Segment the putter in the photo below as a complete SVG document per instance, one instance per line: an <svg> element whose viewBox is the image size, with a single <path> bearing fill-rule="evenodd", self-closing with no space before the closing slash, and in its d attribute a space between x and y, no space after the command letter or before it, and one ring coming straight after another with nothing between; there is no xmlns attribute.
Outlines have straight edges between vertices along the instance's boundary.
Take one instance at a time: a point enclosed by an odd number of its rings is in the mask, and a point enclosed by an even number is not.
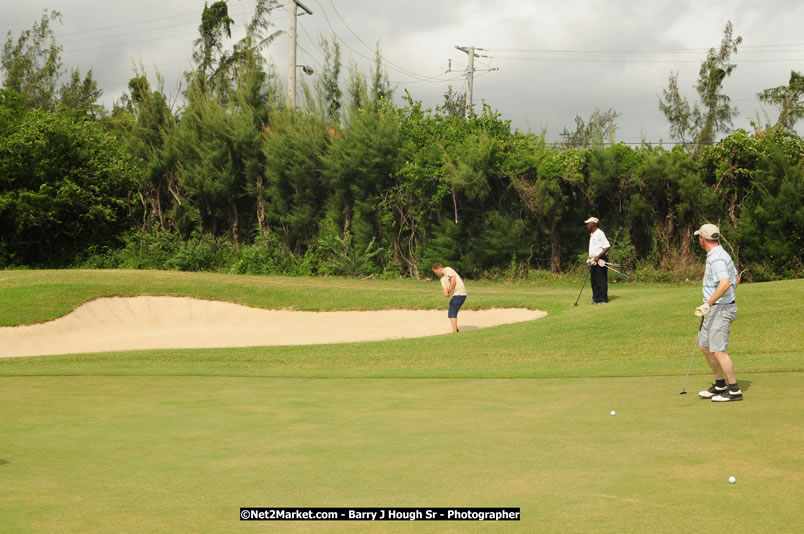
<svg viewBox="0 0 804 534"><path fill-rule="evenodd" d="M700 322L698 331L696 335L695 342L693 348L690 362L682 391L679 393L680 395L687 394L686 387L694 357L695 353L695 349L696 349L699 341L699 337L705 317L706 316L702 316Z"/></svg>
<svg viewBox="0 0 804 534"><path fill-rule="evenodd" d="M578 301L580 297L584 287L587 279L588 279L590 271L590 269L588 269L586 274L581 288L574 304L574 308L578 306Z"/></svg>

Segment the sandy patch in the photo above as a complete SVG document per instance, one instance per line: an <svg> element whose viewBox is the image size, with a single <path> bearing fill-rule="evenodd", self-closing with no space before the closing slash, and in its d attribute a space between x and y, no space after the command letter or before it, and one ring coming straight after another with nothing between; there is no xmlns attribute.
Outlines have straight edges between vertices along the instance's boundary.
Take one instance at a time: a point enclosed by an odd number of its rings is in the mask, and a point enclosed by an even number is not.
<svg viewBox="0 0 804 534"><path fill-rule="evenodd" d="M0 357L28 356L152 349L189 348L212 348L287 345L302 345L370 341L431 336L451 332L446 310L406 310L311 312L257 309L235 304L178 297L141 296L130 298L116 297L96 299L80 306L64 317L42 324L0 328ZM546 312L521 309L492 309L479 311L465 310L459 313L459 326L463 331L537 319L545 316Z"/></svg>

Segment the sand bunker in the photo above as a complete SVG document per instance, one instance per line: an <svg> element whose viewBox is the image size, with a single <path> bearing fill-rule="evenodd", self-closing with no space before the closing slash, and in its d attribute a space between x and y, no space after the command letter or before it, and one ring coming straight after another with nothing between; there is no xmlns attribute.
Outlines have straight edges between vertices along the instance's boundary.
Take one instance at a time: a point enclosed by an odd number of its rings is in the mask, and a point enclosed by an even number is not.
<svg viewBox="0 0 804 534"><path fill-rule="evenodd" d="M116 297L102 298L85 303L66 316L46 323L25 326L0 328L0 357L9 357L171 348L214 348L282 345L302 345L370 341L431 336L451 332L445 310L407 310L308 312L266 310L228 303L179 297L142 296L130 298ZM459 326L463 331L537 319L546 316L545 312L522 309L492 309L478 311L464 310L459 313Z"/></svg>

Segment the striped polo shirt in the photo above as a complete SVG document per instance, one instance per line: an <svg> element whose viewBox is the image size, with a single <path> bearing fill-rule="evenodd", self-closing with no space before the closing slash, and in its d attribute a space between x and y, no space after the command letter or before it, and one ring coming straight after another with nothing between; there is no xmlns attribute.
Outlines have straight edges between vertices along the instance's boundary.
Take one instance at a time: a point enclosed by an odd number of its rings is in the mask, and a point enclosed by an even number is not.
<svg viewBox="0 0 804 534"><path fill-rule="evenodd" d="M735 301L735 288L737 284L737 273L736 268L729 254L724 250L722 246L718 245L707 253L706 266L703 282L703 301L706 302L711 298L719 284L720 280L727 279L730 281L730 287L726 292L716 303L721 304L730 303Z"/></svg>

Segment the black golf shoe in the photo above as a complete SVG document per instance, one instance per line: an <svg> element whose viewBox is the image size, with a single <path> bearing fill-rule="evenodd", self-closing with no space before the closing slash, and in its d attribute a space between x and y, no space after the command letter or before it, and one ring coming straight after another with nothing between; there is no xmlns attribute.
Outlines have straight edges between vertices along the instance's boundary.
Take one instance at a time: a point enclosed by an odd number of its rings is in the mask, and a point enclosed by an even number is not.
<svg viewBox="0 0 804 534"><path fill-rule="evenodd" d="M733 391L729 390L725 392L714 396L712 399L713 402L724 402L739 401L743 400L742 391L740 390Z"/></svg>
<svg viewBox="0 0 804 534"><path fill-rule="evenodd" d="M699 398L704 399L713 399L714 397L727 392L729 388L725 387L720 388L713 384L708 390L702 391L698 394Z"/></svg>

